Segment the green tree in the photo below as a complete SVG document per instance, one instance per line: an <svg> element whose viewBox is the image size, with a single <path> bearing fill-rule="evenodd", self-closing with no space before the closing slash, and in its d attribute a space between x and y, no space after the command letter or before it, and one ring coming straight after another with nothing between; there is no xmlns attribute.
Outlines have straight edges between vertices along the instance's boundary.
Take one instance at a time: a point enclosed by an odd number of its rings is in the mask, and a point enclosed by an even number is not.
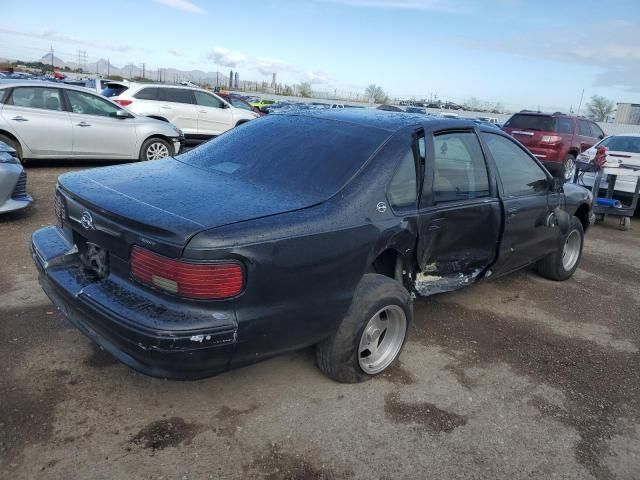
<svg viewBox="0 0 640 480"><path fill-rule="evenodd" d="M606 120L609 115L614 111L614 102L603 97L598 95L593 95L587 105L587 110L592 118L596 121L602 122Z"/></svg>
<svg viewBox="0 0 640 480"><path fill-rule="evenodd" d="M312 91L311 86L308 82L304 82L299 85L299 89L298 90L301 96L307 98L311 97L312 95Z"/></svg>
<svg viewBox="0 0 640 480"><path fill-rule="evenodd" d="M366 88L365 93L365 97L369 99L373 99L373 103L379 103L383 104L388 102L390 100L382 87L374 84L371 84Z"/></svg>

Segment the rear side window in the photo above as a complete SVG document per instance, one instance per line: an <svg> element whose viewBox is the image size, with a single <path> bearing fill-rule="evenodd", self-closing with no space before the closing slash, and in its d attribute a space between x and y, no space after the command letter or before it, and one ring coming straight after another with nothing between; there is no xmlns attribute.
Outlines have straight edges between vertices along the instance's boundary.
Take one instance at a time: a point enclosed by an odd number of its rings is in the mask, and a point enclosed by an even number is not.
<svg viewBox="0 0 640 480"><path fill-rule="evenodd" d="M434 138L435 156L433 164L434 172L433 190L435 203L470 199L489 195L489 187L487 171L482 151L478 140L475 134L471 132L456 132L438 135Z"/></svg>
<svg viewBox="0 0 640 480"><path fill-rule="evenodd" d="M53 88L25 87L19 87L13 89L10 102L15 106L51 110L58 111L62 111L62 103L59 89Z"/></svg>
<svg viewBox="0 0 640 480"><path fill-rule="evenodd" d="M399 209L410 207L415 207L417 203L417 177L415 165L415 161L413 149L411 148L406 153L402 160L389 185L388 192L389 201L392 207ZM425 147L423 136L418 139L418 154L424 157Z"/></svg>
<svg viewBox="0 0 640 480"><path fill-rule="evenodd" d="M153 87L144 88L132 96L137 99L144 100L155 100L159 99L158 92L160 89Z"/></svg>
<svg viewBox="0 0 640 480"><path fill-rule="evenodd" d="M546 174L538 164L516 144L511 140L496 134L482 133L482 137L492 155L502 182L504 194L508 196L519 196L531 194L548 190L548 183Z"/></svg>
<svg viewBox="0 0 640 480"><path fill-rule="evenodd" d="M585 120L578 120L578 131L579 135L584 136L590 137L592 136L592 132L590 126L590 122L589 122Z"/></svg>
<svg viewBox="0 0 640 480"><path fill-rule="evenodd" d="M606 147L610 151L614 151L632 153L640 154L640 136L609 136L597 145Z"/></svg>
<svg viewBox="0 0 640 480"><path fill-rule="evenodd" d="M541 115L519 114L515 114L503 125L506 127L518 129L527 129L541 131L555 131L556 118L549 116Z"/></svg>
<svg viewBox="0 0 640 480"><path fill-rule="evenodd" d="M158 88L158 100L168 102L177 103L192 104L194 103L193 98L192 91L187 89L177 88Z"/></svg>
<svg viewBox="0 0 640 480"><path fill-rule="evenodd" d="M105 88L101 91L101 95L105 96L106 97L112 97L121 95L124 91L128 90L128 87L121 85L106 84Z"/></svg>
<svg viewBox="0 0 640 480"><path fill-rule="evenodd" d="M574 127L572 119L564 117L558 117L556 120L556 132L562 134L573 134L573 129Z"/></svg>

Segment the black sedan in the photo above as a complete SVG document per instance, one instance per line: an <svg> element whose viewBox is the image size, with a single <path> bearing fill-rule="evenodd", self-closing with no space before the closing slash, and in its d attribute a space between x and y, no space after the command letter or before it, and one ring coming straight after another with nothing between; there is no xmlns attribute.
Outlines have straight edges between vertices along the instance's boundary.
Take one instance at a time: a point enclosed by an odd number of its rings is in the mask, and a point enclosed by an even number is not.
<svg viewBox="0 0 640 480"><path fill-rule="evenodd" d="M430 295L456 289L536 263L542 275L558 281L572 276L582 253L583 236L591 221L591 194L580 186L559 184L524 147L502 132L468 122L381 111L348 109L313 111L265 117L235 129L179 157L132 165L99 168L60 176L55 202L58 224L34 232L31 247L44 291L74 325L122 362L148 375L182 379L209 376L315 343L319 368L342 383L361 381L385 370L398 356L406 340L414 295Z"/></svg>

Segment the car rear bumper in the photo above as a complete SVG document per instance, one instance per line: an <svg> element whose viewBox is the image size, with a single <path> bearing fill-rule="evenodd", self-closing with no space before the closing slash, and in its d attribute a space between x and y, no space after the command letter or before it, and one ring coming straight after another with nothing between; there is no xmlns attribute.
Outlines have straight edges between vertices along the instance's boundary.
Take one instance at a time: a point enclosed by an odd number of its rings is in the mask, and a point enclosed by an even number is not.
<svg viewBox="0 0 640 480"><path fill-rule="evenodd" d="M88 337L123 363L142 373L156 377L180 380L196 379L212 376L227 370L236 344L237 326L234 314L221 310L203 312L203 308L159 300L159 296L124 279L119 279L111 275L102 280L93 280L86 277L77 249L71 246L56 227L47 227L33 233L31 245L32 255L39 272L40 283L45 293L72 324ZM173 324L176 328L167 328L167 324ZM198 325L194 329L188 325Z"/></svg>

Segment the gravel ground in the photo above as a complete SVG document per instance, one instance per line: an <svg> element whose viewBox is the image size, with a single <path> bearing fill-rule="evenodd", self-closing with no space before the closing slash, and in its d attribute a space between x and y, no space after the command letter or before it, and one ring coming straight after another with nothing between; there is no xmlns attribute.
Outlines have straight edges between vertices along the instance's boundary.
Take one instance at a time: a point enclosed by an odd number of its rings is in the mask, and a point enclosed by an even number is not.
<svg viewBox="0 0 640 480"><path fill-rule="evenodd" d="M640 314L640 227L621 233L612 219L588 232L583 260L574 278L564 283L545 281L529 270L460 291L415 301L415 322L399 365L383 376L361 385L340 385L326 378L316 369L311 348L206 380L191 382L162 381L137 374L94 347L60 316L40 291L27 247L32 230L53 222L52 195L57 175L80 166L30 166L28 187L37 202L28 211L0 218L3 251L0 274L0 479L237 479L256 478L273 479L480 479L560 478L565 479L640 479Z"/></svg>

